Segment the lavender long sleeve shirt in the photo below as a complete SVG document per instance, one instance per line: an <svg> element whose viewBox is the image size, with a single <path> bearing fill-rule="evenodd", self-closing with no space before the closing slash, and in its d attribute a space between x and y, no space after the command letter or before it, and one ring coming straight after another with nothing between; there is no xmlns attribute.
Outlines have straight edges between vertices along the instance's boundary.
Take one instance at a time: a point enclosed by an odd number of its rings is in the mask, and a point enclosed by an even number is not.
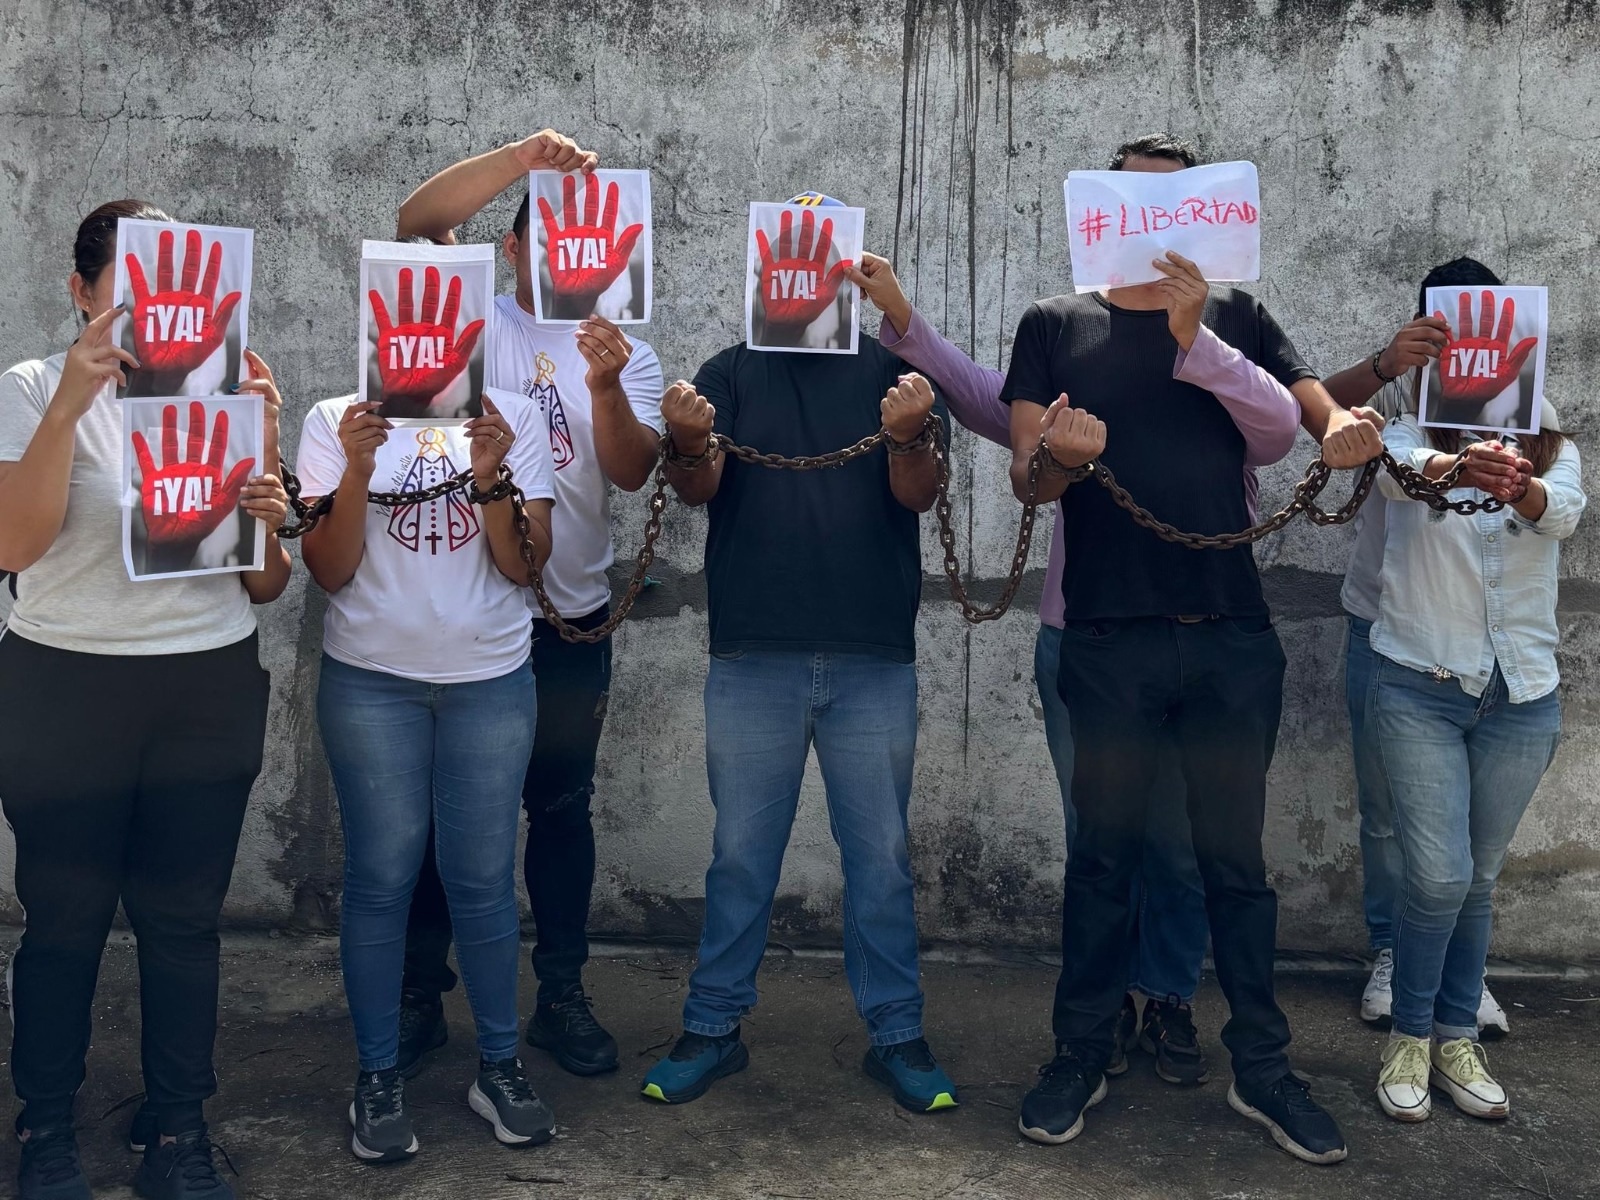
<svg viewBox="0 0 1600 1200"><path fill-rule="evenodd" d="M1258 483L1254 468L1279 462L1291 449L1301 417L1298 403L1281 383L1203 325L1189 352L1178 351L1173 377L1212 392L1230 414L1246 442L1244 484L1251 523L1256 519ZM914 309L907 329L902 333L885 317L878 337L883 346L938 383L957 422L974 433L1001 446L1010 447L1010 407L1001 396L1005 373L979 365L930 326ZM1065 551L1063 522L1055 522L1040 613L1042 623L1060 628L1063 623L1064 602L1061 585Z"/></svg>

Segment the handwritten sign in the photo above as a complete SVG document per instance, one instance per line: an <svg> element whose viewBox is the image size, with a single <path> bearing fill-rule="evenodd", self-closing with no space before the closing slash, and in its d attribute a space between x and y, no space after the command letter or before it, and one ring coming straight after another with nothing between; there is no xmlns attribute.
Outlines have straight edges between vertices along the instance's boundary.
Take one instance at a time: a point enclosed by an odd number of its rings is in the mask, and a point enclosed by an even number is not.
<svg viewBox="0 0 1600 1200"><path fill-rule="evenodd" d="M1419 395L1419 423L1429 427L1536 434L1540 428L1548 322L1546 288L1540 287L1501 286L1455 286L1427 289L1424 310L1450 324L1450 339L1424 374Z"/></svg>
<svg viewBox="0 0 1600 1200"><path fill-rule="evenodd" d="M1150 264L1170 249L1194 261L1208 281L1250 281L1260 277L1260 203L1258 175L1254 163L1228 162L1170 172L1072 171L1064 183L1074 285L1078 293L1159 281L1163 276Z"/></svg>

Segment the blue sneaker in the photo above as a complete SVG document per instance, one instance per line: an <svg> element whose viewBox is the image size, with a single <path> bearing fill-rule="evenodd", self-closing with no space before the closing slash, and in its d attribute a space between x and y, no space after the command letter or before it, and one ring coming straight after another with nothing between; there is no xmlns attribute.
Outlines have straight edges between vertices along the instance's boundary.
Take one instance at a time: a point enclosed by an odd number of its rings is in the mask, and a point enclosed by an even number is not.
<svg viewBox="0 0 1600 1200"><path fill-rule="evenodd" d="M749 1055L740 1038L740 1032L737 1028L729 1034L714 1038L687 1032L682 1035L668 1056L659 1061L646 1075L642 1090L644 1097L667 1103L685 1103L699 1098L718 1080L741 1071L748 1065Z"/></svg>
<svg viewBox="0 0 1600 1200"><path fill-rule="evenodd" d="M889 1046L870 1048L863 1060L863 1068L867 1075L890 1088L896 1101L907 1110L915 1112L934 1112L958 1107L957 1088L935 1059L925 1039L918 1039Z"/></svg>

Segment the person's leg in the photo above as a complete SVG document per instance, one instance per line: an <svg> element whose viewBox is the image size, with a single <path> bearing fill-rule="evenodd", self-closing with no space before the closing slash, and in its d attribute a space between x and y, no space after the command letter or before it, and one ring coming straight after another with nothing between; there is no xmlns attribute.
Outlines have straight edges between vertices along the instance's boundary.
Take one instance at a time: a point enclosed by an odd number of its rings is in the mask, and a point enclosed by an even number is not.
<svg viewBox="0 0 1600 1200"><path fill-rule="evenodd" d="M447 962L452 939L449 911L442 883L439 878L431 831L408 913L402 990L417 1003L438 1006L442 995L454 988L458 978Z"/></svg>
<svg viewBox="0 0 1600 1200"><path fill-rule="evenodd" d="M161 688L151 695L153 727L144 749L126 867L123 903L137 940L145 1091L160 1135L175 1136L203 1127L203 1104L218 1087L213 1064L220 965L219 918L232 873L247 801L262 764L270 687L268 673L259 665L257 639L209 652L162 657Z"/></svg>
<svg viewBox="0 0 1600 1200"><path fill-rule="evenodd" d="M1059 688L1059 671L1063 634L1060 628L1041 623L1035 642L1034 675L1040 703L1047 746L1062 800L1065 822L1067 852L1070 856L1076 830L1077 819L1071 796L1074 756L1070 714Z"/></svg>
<svg viewBox="0 0 1600 1200"><path fill-rule="evenodd" d="M1349 615L1345 663L1345 689L1350 725L1360 824L1364 910L1371 949L1376 953L1392 948L1395 903L1404 866L1398 842L1394 834L1392 805L1378 741L1366 718L1376 656L1370 645L1371 622Z"/></svg>

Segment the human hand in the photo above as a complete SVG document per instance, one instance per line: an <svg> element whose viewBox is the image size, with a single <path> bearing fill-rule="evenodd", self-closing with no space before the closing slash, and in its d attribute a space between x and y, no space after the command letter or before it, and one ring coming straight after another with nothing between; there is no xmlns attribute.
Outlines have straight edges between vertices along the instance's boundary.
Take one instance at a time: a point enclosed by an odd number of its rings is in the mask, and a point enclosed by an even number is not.
<svg viewBox="0 0 1600 1200"><path fill-rule="evenodd" d="M1494 293L1485 289L1481 295L1477 337L1472 336L1472 301L1470 291L1461 291L1459 299L1458 324L1440 354L1440 379L1442 392L1446 400L1468 403L1485 403L1498 396L1516 382L1524 361L1537 345L1537 337L1526 337L1512 349L1508 343L1514 327L1515 303L1509 295L1503 302L1498 329L1494 328ZM1445 321L1443 312L1435 312L1435 320Z"/></svg>
<svg viewBox="0 0 1600 1200"><path fill-rule="evenodd" d="M234 390L242 394L260 394L264 399L264 431L263 450L265 463L269 470L277 471L280 460L280 420L282 400L271 369L259 355L246 348L243 355L250 376L239 383Z"/></svg>
<svg viewBox="0 0 1600 1200"><path fill-rule="evenodd" d="M1330 417L1321 446L1321 458L1328 467L1341 469L1359 467L1381 455L1384 449L1381 433L1385 423L1381 415L1371 408L1357 408L1348 411L1340 409Z"/></svg>
<svg viewBox="0 0 1600 1200"><path fill-rule="evenodd" d="M1204 306L1209 296L1209 287L1196 263L1169 249L1163 259L1155 259L1152 264L1165 277L1156 284L1166 299L1169 329L1185 353L1191 348L1199 331Z"/></svg>
<svg viewBox="0 0 1600 1200"><path fill-rule="evenodd" d="M694 456L704 453L708 445L714 428L715 408L696 392L691 384L680 380L668 387L663 396L661 410L663 418L667 425L673 447L679 454Z"/></svg>
<svg viewBox="0 0 1600 1200"><path fill-rule="evenodd" d="M439 303L440 275L437 266L426 267L421 313L413 312L413 271L407 266L398 272L398 323L392 323L384 301L376 289L368 291L377 331L377 357L384 403L394 402L398 409L424 409L465 370L485 323L482 319L473 321L456 338L455 329L460 303L461 277L452 276L441 312Z"/></svg>
<svg viewBox="0 0 1600 1200"><path fill-rule="evenodd" d="M1068 397L1064 392L1046 411L1041 420L1041 431L1044 443L1054 460L1062 467L1072 469L1086 465L1102 453L1106 445L1107 433L1104 423L1087 411L1071 408Z"/></svg>
<svg viewBox="0 0 1600 1200"><path fill-rule="evenodd" d="M140 361L111 340L112 323L127 310L122 306L107 310L90 322L66 354L61 376L50 403L50 410L59 410L75 424L91 408L109 379L124 387L128 384L123 365L136 370Z"/></svg>
<svg viewBox="0 0 1600 1200"><path fill-rule="evenodd" d="M231 317L242 296L240 292L229 293L218 303L215 296L222 267L222 243L213 241L207 260L203 282L200 275L203 240L200 231L191 228L186 234L184 262L178 285L174 287L174 230L162 230L159 235L155 290L150 288L141 263L133 252L125 255L131 303L132 333L141 368L156 376L167 376L179 382L206 361L224 340Z"/></svg>
<svg viewBox="0 0 1600 1200"><path fill-rule="evenodd" d="M482 397L483 415L468 420L464 425L469 442L471 466L475 480L480 490L486 490L496 482L500 468L516 439L516 434L488 396Z"/></svg>
<svg viewBox="0 0 1600 1200"><path fill-rule="evenodd" d="M1382 376L1396 378L1413 369L1426 366L1429 361L1439 357L1441 350L1449 341L1449 324L1438 314L1431 317L1419 317L1408 322L1398 330L1387 347L1380 352L1377 365Z"/></svg>
<svg viewBox="0 0 1600 1200"><path fill-rule="evenodd" d="M383 404L377 400L349 405L341 419L337 433L347 461L346 474L364 484L370 480L376 469L375 456L377 449L386 442L392 423L377 413Z"/></svg>
<svg viewBox="0 0 1600 1200"><path fill-rule="evenodd" d="M1507 448L1504 444L1496 440L1475 443L1467 447L1460 455L1460 461L1466 464L1456 486L1477 488L1502 501L1514 503L1526 493L1532 476L1532 464Z"/></svg>
<svg viewBox="0 0 1600 1200"><path fill-rule="evenodd" d="M863 252L859 266L846 266L845 277L856 284L861 291L884 315L902 336L909 326L913 309L900 284L888 259L874 254Z"/></svg>
<svg viewBox="0 0 1600 1200"><path fill-rule="evenodd" d="M165 405L162 418L162 466L156 466L144 433L135 430L131 440L139 467L141 502L149 543L162 546L196 545L216 529L239 505L241 492L256 462L252 457L240 461L224 479L222 471L228 445L229 419L226 411L217 411L210 446L206 449L206 410L201 400L190 402L186 455L179 457L177 405Z"/></svg>
<svg viewBox="0 0 1600 1200"><path fill-rule="evenodd" d="M526 171L539 170L579 171L589 174L598 166L598 154L581 149L574 139L548 128L511 145L511 152L518 164Z"/></svg>
<svg viewBox="0 0 1600 1200"><path fill-rule="evenodd" d="M934 403L934 392L926 378L915 372L899 376L899 383L890 388L880 404L883 426L893 441L903 444L915 441L923 432Z"/></svg>
<svg viewBox="0 0 1600 1200"><path fill-rule="evenodd" d="M248 480L241 493L240 507L252 516L265 522L269 533L275 533L286 522L289 505L288 494L279 477L274 474L254 476Z"/></svg>
<svg viewBox="0 0 1600 1200"><path fill-rule="evenodd" d="M771 326L802 328L814 321L832 304L852 262L843 258L830 270L827 265L832 246L833 220L824 219L819 235L815 231L814 211L808 208L803 212L798 239L794 235L792 209L782 210L776 256L764 230L757 228L756 238L759 255L759 277L760 295L767 324Z"/></svg>
<svg viewBox="0 0 1600 1200"><path fill-rule="evenodd" d="M590 315L597 300L627 268L633 249L644 229L642 224L629 225L619 236L616 232L620 192L616 181L606 184L604 210L600 208L600 183L592 174L586 179L583 217L580 222L577 212L575 177L568 175L563 178L563 224L558 225L549 201L541 195L537 200L546 233L546 254L553 292L568 316L578 317Z"/></svg>
<svg viewBox="0 0 1600 1200"><path fill-rule="evenodd" d="M620 328L605 318L594 316L581 324L574 334L579 351L587 364L585 382L591 393L616 385L632 354L632 344Z"/></svg>

